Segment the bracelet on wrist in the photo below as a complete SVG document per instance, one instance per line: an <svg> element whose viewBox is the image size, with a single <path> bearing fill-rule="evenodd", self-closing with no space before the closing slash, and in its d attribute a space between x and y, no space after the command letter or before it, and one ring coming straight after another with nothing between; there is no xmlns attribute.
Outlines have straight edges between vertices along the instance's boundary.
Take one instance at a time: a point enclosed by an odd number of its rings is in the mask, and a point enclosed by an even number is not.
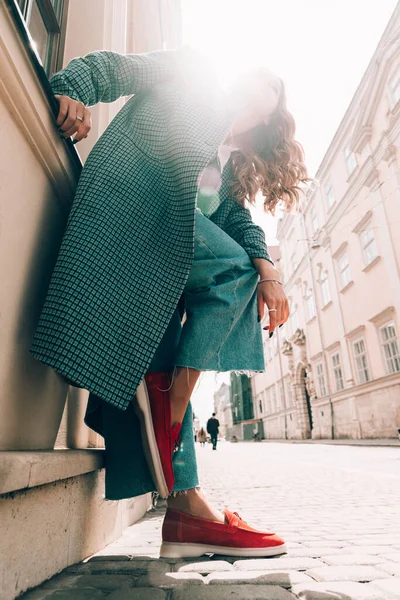
<svg viewBox="0 0 400 600"><path fill-rule="evenodd" d="M258 283L259 284L266 282L273 282L278 284L283 285L281 281L274 279L268 278L264 278L266 279L260 279Z"/></svg>

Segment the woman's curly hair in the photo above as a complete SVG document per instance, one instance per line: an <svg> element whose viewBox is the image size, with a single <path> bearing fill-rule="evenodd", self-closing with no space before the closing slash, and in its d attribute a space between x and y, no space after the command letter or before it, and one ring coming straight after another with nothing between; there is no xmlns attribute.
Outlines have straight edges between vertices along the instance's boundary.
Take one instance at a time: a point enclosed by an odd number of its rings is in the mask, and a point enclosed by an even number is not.
<svg viewBox="0 0 400 600"><path fill-rule="evenodd" d="M286 108L286 94L282 83L281 91L278 106L270 118L268 124L261 124L245 133L240 135L240 149L234 152L232 158L233 171L232 194L242 204L255 202L256 196L260 191L264 198L264 210L273 214L278 203L282 201L284 210L288 212L293 208L298 208L300 195L302 189L299 184L309 181L305 164L302 146L294 139L295 133L295 122L293 116Z"/></svg>

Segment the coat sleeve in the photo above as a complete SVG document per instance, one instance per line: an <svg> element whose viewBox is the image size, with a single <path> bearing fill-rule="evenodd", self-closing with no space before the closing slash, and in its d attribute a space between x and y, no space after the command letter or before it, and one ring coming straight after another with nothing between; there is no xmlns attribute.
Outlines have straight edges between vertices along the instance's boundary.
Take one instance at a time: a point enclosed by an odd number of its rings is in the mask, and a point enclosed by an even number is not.
<svg viewBox="0 0 400 600"><path fill-rule="evenodd" d="M251 258L263 258L274 264L273 260L269 254L265 240L264 230L253 222L250 211L232 198L227 198L222 203L216 212L209 218L222 229L240 245L241 245Z"/></svg>
<svg viewBox="0 0 400 600"><path fill-rule="evenodd" d="M66 95L75 100L83 102L87 107L100 102L112 102L120 97L135 94L150 88L177 75L190 60L194 57L198 59L195 52L187 47L176 51L160 51L143 54L129 54L125 55L109 51L99 51L93 52L81 58L75 58L62 70L49 79L54 94Z"/></svg>

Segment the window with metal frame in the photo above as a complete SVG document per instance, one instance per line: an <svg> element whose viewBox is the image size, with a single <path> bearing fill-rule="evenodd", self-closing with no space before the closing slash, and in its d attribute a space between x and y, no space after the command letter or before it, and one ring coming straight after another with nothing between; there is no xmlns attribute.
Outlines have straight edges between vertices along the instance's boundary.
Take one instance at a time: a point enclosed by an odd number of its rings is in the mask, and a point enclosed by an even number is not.
<svg viewBox="0 0 400 600"><path fill-rule="evenodd" d="M329 209L332 207L335 202L335 196L332 182L329 181L324 187L324 191L327 203Z"/></svg>
<svg viewBox="0 0 400 600"><path fill-rule="evenodd" d="M304 297L306 307L307 321L309 321L315 317L316 315L316 310L314 298L311 288L307 290L307 292L305 298Z"/></svg>
<svg viewBox="0 0 400 600"><path fill-rule="evenodd" d="M349 175L351 175L357 166L357 161L355 153L347 146L344 150L345 161L348 174Z"/></svg>
<svg viewBox="0 0 400 600"><path fill-rule="evenodd" d="M370 223L360 232L360 238L363 254L364 262L367 267L378 255L376 243L371 223Z"/></svg>
<svg viewBox="0 0 400 600"><path fill-rule="evenodd" d="M331 296L329 284L327 271L323 271L321 268L320 278L319 281L321 289L322 305L323 307L327 305L331 300Z"/></svg>
<svg viewBox="0 0 400 600"><path fill-rule="evenodd" d="M321 362L317 364L316 365L317 383L318 387L319 397L322 397L327 395L326 385L325 378L323 363Z"/></svg>
<svg viewBox="0 0 400 600"><path fill-rule="evenodd" d="M62 68L62 58L65 35L68 0L16 0L19 6L24 19L33 41L33 45L46 73L49 77Z"/></svg>
<svg viewBox="0 0 400 600"><path fill-rule="evenodd" d="M400 372L400 359L397 335L395 326L393 321L380 327L380 336L385 362L387 373L390 374Z"/></svg>
<svg viewBox="0 0 400 600"><path fill-rule="evenodd" d="M371 380L368 363L366 347L365 341L362 337L358 340L354 341L352 345L353 349L353 355L355 363L357 375L358 383L362 384L370 381Z"/></svg>
<svg viewBox="0 0 400 600"><path fill-rule="evenodd" d="M343 377L339 352L332 354L331 357L333 374L334 374L335 389L337 392L343 390L344 386Z"/></svg>
<svg viewBox="0 0 400 600"><path fill-rule="evenodd" d="M338 259L337 261L341 286L343 289L351 280L351 275L349 261L347 252L344 252Z"/></svg>

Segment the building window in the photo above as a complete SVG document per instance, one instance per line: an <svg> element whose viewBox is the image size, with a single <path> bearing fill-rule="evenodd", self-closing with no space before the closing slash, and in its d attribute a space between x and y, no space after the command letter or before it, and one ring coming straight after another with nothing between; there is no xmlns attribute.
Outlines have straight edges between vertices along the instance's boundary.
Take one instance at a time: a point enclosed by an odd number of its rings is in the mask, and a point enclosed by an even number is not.
<svg viewBox="0 0 400 600"><path fill-rule="evenodd" d="M372 227L371 222L363 230L360 234L360 238L362 249L364 262L366 266L370 264L378 255L376 244Z"/></svg>
<svg viewBox="0 0 400 600"><path fill-rule="evenodd" d="M327 203L329 209L332 207L335 202L335 197L333 189L333 186L331 182L328 182L324 187L325 195Z"/></svg>
<svg viewBox="0 0 400 600"><path fill-rule="evenodd" d="M330 291L327 271L321 271L319 283L320 283L321 290L322 306L326 306L331 300L331 296Z"/></svg>
<svg viewBox="0 0 400 600"><path fill-rule="evenodd" d="M338 265L341 287L344 288L351 280L351 275L348 257L347 252L341 255L338 259Z"/></svg>
<svg viewBox="0 0 400 600"><path fill-rule="evenodd" d="M316 367L317 381L319 397L321 397L326 396L327 392L324 371L323 364L322 362L317 364L316 363Z"/></svg>
<svg viewBox="0 0 400 600"><path fill-rule="evenodd" d="M390 80L389 83L390 103L392 108L394 108L397 103L400 99L400 69L398 69L394 74Z"/></svg>
<svg viewBox="0 0 400 600"><path fill-rule="evenodd" d="M358 382L362 384L370 381L370 377L367 357L365 341L363 338L353 342L353 354L355 362L357 374Z"/></svg>
<svg viewBox="0 0 400 600"><path fill-rule="evenodd" d="M390 322L380 328L380 334L381 342L385 359L387 372L390 374L395 373L400 371L400 360L397 336L395 326L393 322Z"/></svg>
<svg viewBox="0 0 400 600"><path fill-rule="evenodd" d="M18 0L18 3L34 44L35 49L39 57L46 72L49 77L61 68L62 64L62 52L66 26L67 0Z"/></svg>
<svg viewBox="0 0 400 600"><path fill-rule="evenodd" d="M346 147L344 151L345 160L346 164L347 171L349 176L351 175L357 166L357 162L356 157L353 151L348 147Z"/></svg>
<svg viewBox="0 0 400 600"><path fill-rule="evenodd" d="M316 310L314 298L311 289L309 289L305 298L307 321L309 321L316 316Z"/></svg>
<svg viewBox="0 0 400 600"><path fill-rule="evenodd" d="M344 389L343 377L341 365L339 352L337 352L331 356L332 366L334 376L335 388L336 391L340 391Z"/></svg>
<svg viewBox="0 0 400 600"><path fill-rule="evenodd" d="M259 403L259 413L262 414L263 412L262 400L260 400Z"/></svg>
<svg viewBox="0 0 400 600"><path fill-rule="evenodd" d="M314 205L311 209L310 214L310 221L311 231L313 235L317 230L318 228L318 222L317 217L316 208Z"/></svg>

